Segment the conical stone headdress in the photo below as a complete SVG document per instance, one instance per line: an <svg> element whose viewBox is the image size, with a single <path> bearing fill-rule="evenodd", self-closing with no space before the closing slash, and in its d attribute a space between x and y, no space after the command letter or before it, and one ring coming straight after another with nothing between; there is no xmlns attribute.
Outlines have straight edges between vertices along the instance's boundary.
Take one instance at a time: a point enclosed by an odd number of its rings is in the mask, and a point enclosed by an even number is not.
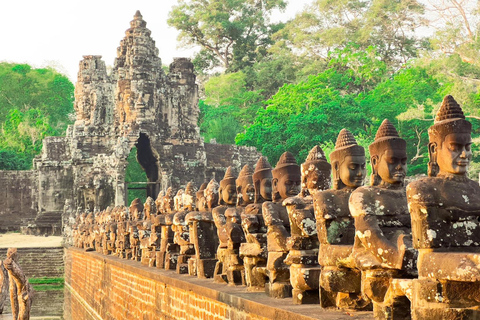
<svg viewBox="0 0 480 320"><path fill-rule="evenodd" d="M262 156L261 156L258 160L256 164L254 173L253 174L253 180L255 181L259 181L265 178L271 178L272 176L272 168L266 157Z"/></svg>
<svg viewBox="0 0 480 320"><path fill-rule="evenodd" d="M441 142L448 134L455 133L464 133L471 134L471 123L465 119L464 113L460 106L451 95L447 95L444 99L440 108L437 113L434 123L435 124L428 129L430 143L431 142Z"/></svg>
<svg viewBox="0 0 480 320"><path fill-rule="evenodd" d="M236 179L234 175L233 170L231 166L229 166L226 171L224 177L220 182L220 187L223 188L230 184L235 185L235 181Z"/></svg>
<svg viewBox="0 0 480 320"><path fill-rule="evenodd" d="M330 171L330 165L327 160L323 151L320 146L316 145L310 150L305 162L301 165L302 171L302 176L303 176L313 169L312 166L322 171Z"/></svg>
<svg viewBox="0 0 480 320"><path fill-rule="evenodd" d="M378 156L384 151L386 147L390 147L394 149L406 149L406 142L404 139L400 138L396 129L391 122L386 118L382 123L377 132L375 138L374 142L369 146L370 155L371 157Z"/></svg>
<svg viewBox="0 0 480 320"><path fill-rule="evenodd" d="M300 169L300 165L299 167L298 165L295 158L294 157L289 151L283 153L278 161L276 166L272 171L272 173L273 177L278 179L288 173L301 175Z"/></svg>
<svg viewBox="0 0 480 320"><path fill-rule="evenodd" d="M238 177L236 180L236 185L238 186L245 183L249 183L253 184L253 171L251 167L248 164L244 166L240 172Z"/></svg>
<svg viewBox="0 0 480 320"><path fill-rule="evenodd" d="M330 160L332 164L336 162L343 162L343 159L347 156L365 156L365 151L363 147L358 145L352 133L348 130L344 128L340 132L337 138L334 151L330 155Z"/></svg>

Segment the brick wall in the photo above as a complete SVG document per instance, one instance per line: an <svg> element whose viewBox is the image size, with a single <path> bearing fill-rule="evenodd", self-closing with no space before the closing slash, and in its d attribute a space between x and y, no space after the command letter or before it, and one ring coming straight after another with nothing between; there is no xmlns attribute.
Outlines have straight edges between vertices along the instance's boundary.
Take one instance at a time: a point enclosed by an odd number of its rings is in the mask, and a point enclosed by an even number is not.
<svg viewBox="0 0 480 320"><path fill-rule="evenodd" d="M179 275L173 272L146 267L135 261L123 260L110 256L104 256L94 252L87 252L74 248L68 248L66 252L65 270L66 298L69 302L65 310L66 319L186 319L267 319L298 320L325 319L372 319L371 313L360 313L354 317L343 312L324 311L317 305L293 305L290 299L277 300L268 297L263 293L247 293L244 287L232 287L213 283L212 279L199 279L185 275Z"/></svg>

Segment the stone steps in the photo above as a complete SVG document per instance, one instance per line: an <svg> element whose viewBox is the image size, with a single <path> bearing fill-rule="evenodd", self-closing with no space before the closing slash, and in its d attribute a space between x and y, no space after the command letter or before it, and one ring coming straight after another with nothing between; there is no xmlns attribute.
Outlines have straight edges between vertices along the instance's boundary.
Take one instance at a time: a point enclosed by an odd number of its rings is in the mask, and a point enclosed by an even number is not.
<svg viewBox="0 0 480 320"><path fill-rule="evenodd" d="M57 278L64 278L64 262L63 258L64 252L64 247L56 247L54 248L18 248L19 264L27 277L28 278L38 278L42 277ZM0 260L4 260L6 256L7 248L0 248Z"/></svg>

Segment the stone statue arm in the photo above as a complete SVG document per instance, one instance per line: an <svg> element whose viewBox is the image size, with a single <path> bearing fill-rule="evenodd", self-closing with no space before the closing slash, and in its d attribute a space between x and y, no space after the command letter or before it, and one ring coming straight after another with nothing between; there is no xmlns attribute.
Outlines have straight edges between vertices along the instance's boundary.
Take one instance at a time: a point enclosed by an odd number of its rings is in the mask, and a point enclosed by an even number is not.
<svg viewBox="0 0 480 320"><path fill-rule="evenodd" d="M378 224L378 221L371 207L375 200L358 188L351 196L349 202L349 208L351 213L355 220L356 235L366 249L381 262L383 266L394 269L402 269L404 254L405 256L405 245L403 241L405 234L399 234L392 239L388 239L383 233Z"/></svg>
<svg viewBox="0 0 480 320"><path fill-rule="evenodd" d="M221 207L216 207L212 209L212 216L217 229L224 227L226 224L226 219L225 214L226 208L223 206L219 206Z"/></svg>
<svg viewBox="0 0 480 320"><path fill-rule="evenodd" d="M287 240L290 235L285 227L285 223L281 217L279 210L287 210L279 204L277 205L272 202L264 202L262 208L262 213L265 224L268 228L267 235L267 240L269 251L273 248L277 251L287 251Z"/></svg>

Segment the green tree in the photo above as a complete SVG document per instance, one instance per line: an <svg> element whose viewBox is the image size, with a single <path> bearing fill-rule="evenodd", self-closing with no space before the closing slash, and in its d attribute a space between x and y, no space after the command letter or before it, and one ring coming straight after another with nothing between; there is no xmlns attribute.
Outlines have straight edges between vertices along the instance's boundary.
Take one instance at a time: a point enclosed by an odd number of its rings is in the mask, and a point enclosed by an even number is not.
<svg viewBox="0 0 480 320"><path fill-rule="evenodd" d="M194 61L203 68L220 66L227 70L236 71L241 69L245 66L251 65L266 53L265 49L271 43L270 35L283 26L269 23L269 16L273 9L283 9L286 5L285 0L180 0L169 14L168 24L180 31L179 39L186 46L201 46L202 50Z"/></svg>
<svg viewBox="0 0 480 320"><path fill-rule="evenodd" d="M41 151L43 137L54 135L64 135L67 125L71 122L68 117L73 111L73 85L68 78L49 68L35 69L25 64L0 63L0 149L3 153L6 162L0 162L0 169L27 169L31 167L33 157ZM17 159L18 166L14 167L9 164L11 159Z"/></svg>
<svg viewBox="0 0 480 320"><path fill-rule="evenodd" d="M425 42L414 33L416 29L425 23L422 17L424 8L417 0L316 0L308 6L274 36L276 42L271 51L275 52L282 48L291 50L292 54L306 57L307 61L325 60L329 58L330 53L337 49L345 48L351 42L358 44L362 49L371 46L375 46L381 59L389 65L401 65L413 57L417 57L417 49L424 46Z"/></svg>

